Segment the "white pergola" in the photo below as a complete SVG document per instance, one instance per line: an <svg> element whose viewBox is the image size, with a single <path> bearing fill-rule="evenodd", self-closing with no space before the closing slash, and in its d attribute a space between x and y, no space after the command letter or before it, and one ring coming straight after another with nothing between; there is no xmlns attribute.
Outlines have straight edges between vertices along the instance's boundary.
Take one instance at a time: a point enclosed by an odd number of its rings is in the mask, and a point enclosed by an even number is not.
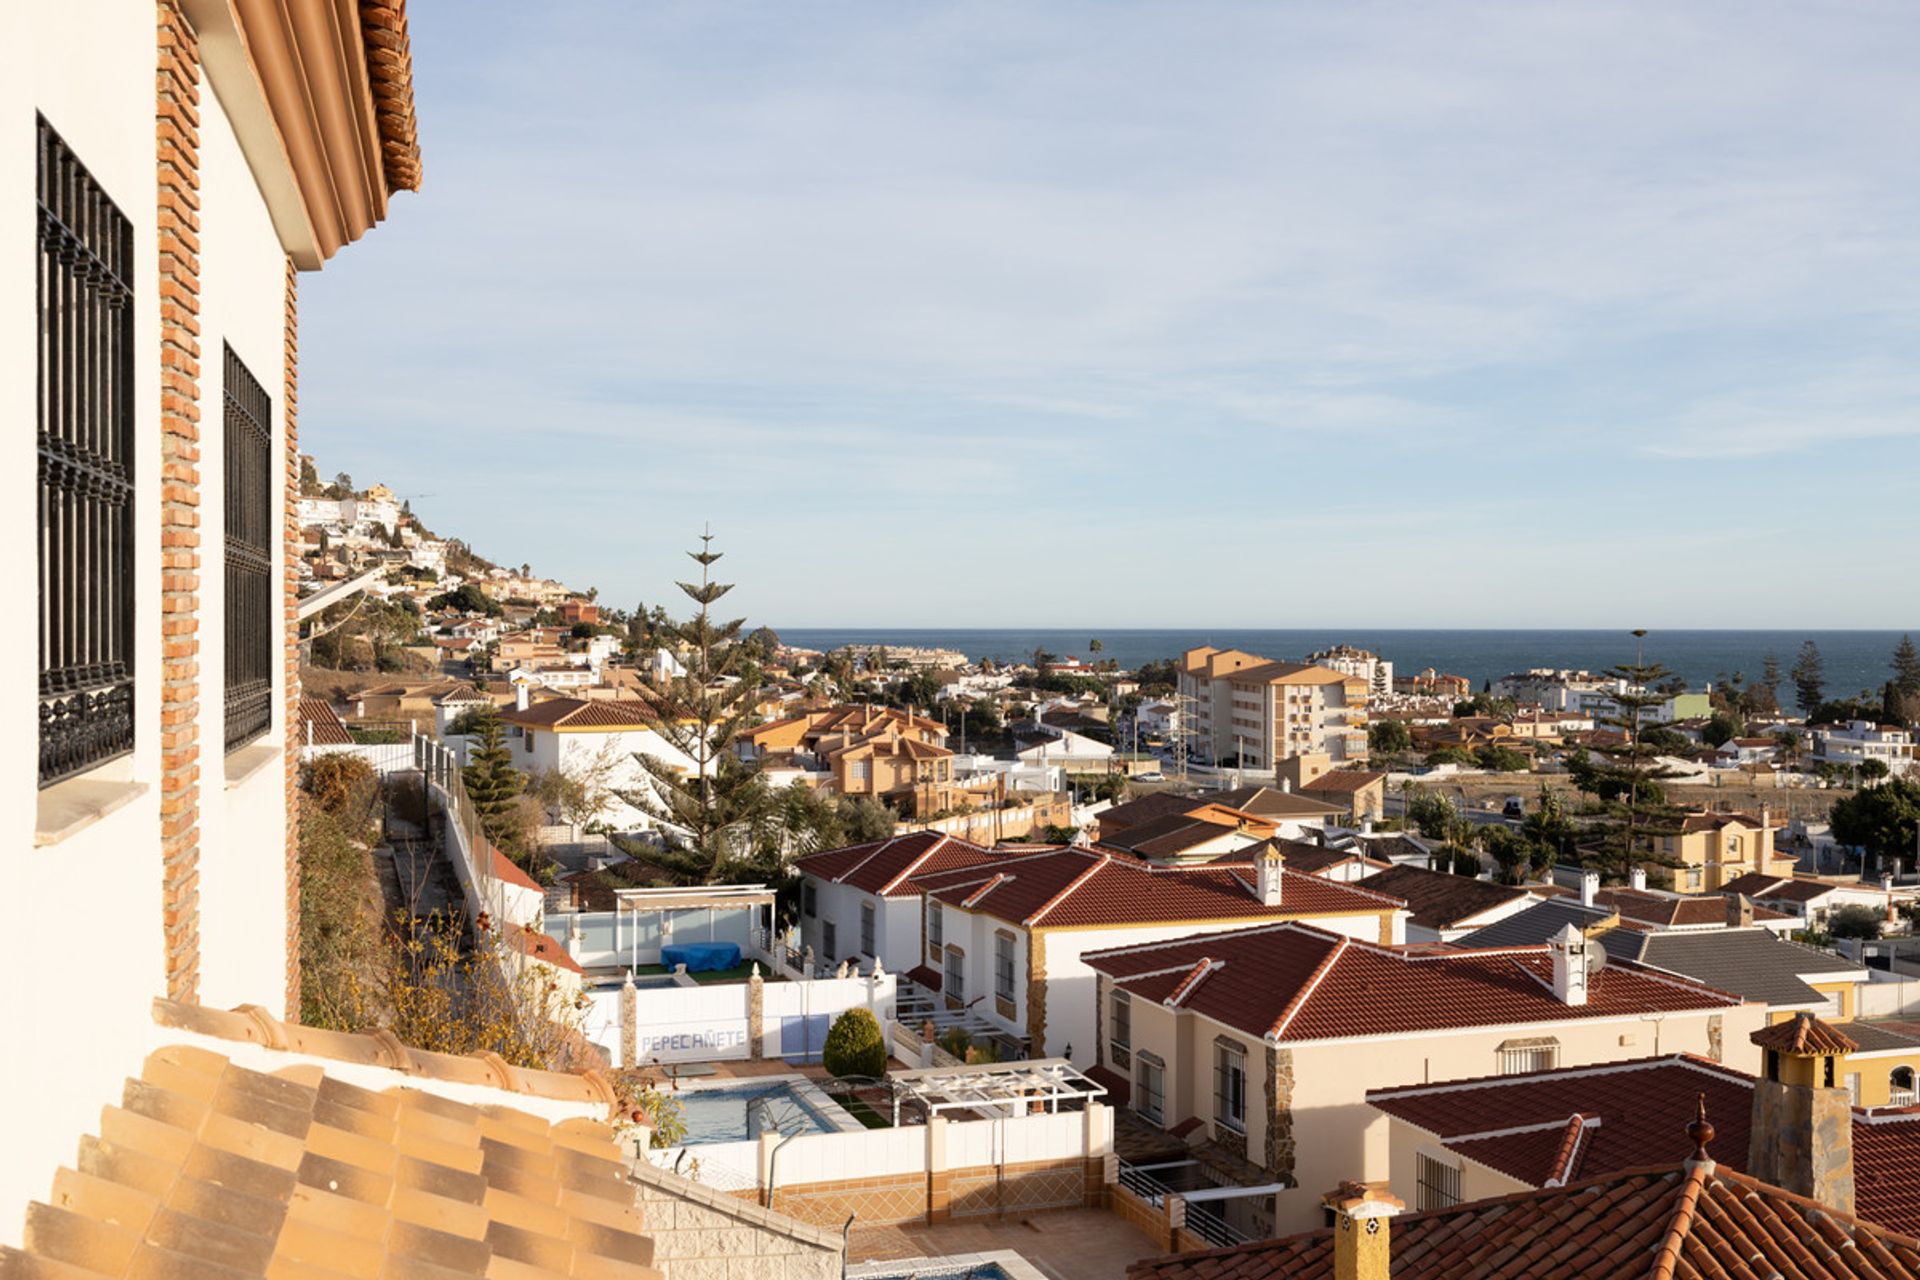
<svg viewBox="0 0 1920 1280"><path fill-rule="evenodd" d="M1087 1102L1106 1095L1107 1089L1078 1070L1067 1059L1057 1058L1017 1062L973 1064L895 1071L888 1078L893 1086L893 1122L898 1126L902 1098L911 1098L925 1108L930 1117L952 1109L992 1112L1011 1117L1027 1114L1039 1103L1050 1113L1059 1111L1061 1102Z"/></svg>
<svg viewBox="0 0 1920 1280"><path fill-rule="evenodd" d="M707 908L710 927L712 911L759 907L757 923L750 928L750 934L765 938L771 938L776 892L762 884L615 889L615 953L624 948L631 954L629 964L637 968L640 932L638 917L644 914L664 915L668 913ZM626 926L625 940L622 944L622 917L629 914L632 918ZM663 926L662 943L668 940Z"/></svg>

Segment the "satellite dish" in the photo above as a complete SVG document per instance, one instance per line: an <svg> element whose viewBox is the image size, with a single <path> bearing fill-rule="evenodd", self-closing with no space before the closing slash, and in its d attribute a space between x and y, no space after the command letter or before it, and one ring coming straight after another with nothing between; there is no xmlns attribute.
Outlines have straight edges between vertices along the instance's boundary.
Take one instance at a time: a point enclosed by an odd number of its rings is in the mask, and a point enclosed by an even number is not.
<svg viewBox="0 0 1920 1280"><path fill-rule="evenodd" d="M1586 971L1589 978L1597 974L1605 968L1609 957L1604 947L1596 940L1591 940L1587 948L1586 957Z"/></svg>

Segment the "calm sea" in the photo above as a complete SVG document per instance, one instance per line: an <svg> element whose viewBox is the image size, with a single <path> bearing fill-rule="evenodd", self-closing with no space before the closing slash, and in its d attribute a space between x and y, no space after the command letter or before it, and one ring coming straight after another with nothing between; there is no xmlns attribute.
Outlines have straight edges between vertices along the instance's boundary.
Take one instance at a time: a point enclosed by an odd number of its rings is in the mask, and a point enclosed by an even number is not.
<svg viewBox="0 0 1920 1280"><path fill-rule="evenodd" d="M1397 675L1428 667L1469 677L1476 684L1531 667L1601 669L1634 659L1634 638L1624 631L1307 629L1299 630L1124 630L1089 633L1051 629L777 629L785 642L822 651L853 642L956 649L973 659L1017 660L1027 658L1039 647L1061 656L1089 657L1089 642L1097 637L1104 646L1101 656L1131 667L1203 644L1238 648L1274 659L1293 659L1341 643L1369 649L1394 663ZM1889 659L1902 633L1875 631L1760 631L1690 630L1651 633L1645 640L1647 657L1668 667L1697 689L1736 671L1757 679L1767 654L1777 655L1784 674L1805 640L1813 638L1823 654L1829 696L1849 695L1864 689L1878 690L1889 676Z"/></svg>

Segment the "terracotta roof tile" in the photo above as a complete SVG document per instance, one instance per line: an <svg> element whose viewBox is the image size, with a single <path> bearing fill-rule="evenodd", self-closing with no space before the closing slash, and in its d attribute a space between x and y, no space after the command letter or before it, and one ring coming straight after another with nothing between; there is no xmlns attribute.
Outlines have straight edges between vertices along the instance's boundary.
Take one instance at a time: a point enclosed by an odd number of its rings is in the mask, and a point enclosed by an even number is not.
<svg viewBox="0 0 1920 1280"><path fill-rule="evenodd" d="M922 893L921 879L932 874L992 863L1006 854L935 832L913 832L883 840L812 853L796 859L794 864L801 873L885 897L914 897Z"/></svg>
<svg viewBox="0 0 1920 1280"><path fill-rule="evenodd" d="M1639 1276L1728 1280L1911 1280L1920 1275L1920 1241L1854 1219L1710 1162L1696 1167L1647 1168L1395 1218L1390 1224L1393 1280L1468 1280L1491 1276L1554 1280ZM1136 1262L1128 1271L1129 1280L1332 1280L1333 1232L1323 1230L1277 1240Z"/></svg>
<svg viewBox="0 0 1920 1280"><path fill-rule="evenodd" d="M333 746L352 745L354 741L345 724L326 699L312 696L302 696L299 702L300 739L304 744Z"/></svg>
<svg viewBox="0 0 1920 1280"><path fill-rule="evenodd" d="M1361 886L1405 899L1412 910L1412 924L1435 930L1451 928L1491 910L1527 897L1526 889L1408 865L1397 865L1360 880Z"/></svg>
<svg viewBox="0 0 1920 1280"><path fill-rule="evenodd" d="M421 180L421 162L416 125L411 56L404 0L360 0L361 27L380 138L384 175L391 189L417 191Z"/></svg>
<svg viewBox="0 0 1920 1280"><path fill-rule="evenodd" d="M615 1129L584 1118L554 1122L510 1107L466 1104L410 1086L373 1091L343 1082L314 1064L292 1064L275 1074L252 1070L208 1049L179 1043L153 1051L118 1103L102 1109L99 1136L82 1140L74 1167L58 1171L48 1203L30 1206L20 1249L0 1249L0 1275L572 1275L657 1280L651 1241L629 1185Z"/></svg>
<svg viewBox="0 0 1920 1280"><path fill-rule="evenodd" d="M1125 857L1081 848L1069 848L1019 855L964 870L917 877L928 895L1014 923L1054 927L1249 919L1378 912L1401 908L1400 899L1294 871L1283 871L1281 906L1265 907L1254 893L1255 870L1250 862L1224 859L1190 867L1153 867ZM983 894L982 890L996 874L1001 879Z"/></svg>
<svg viewBox="0 0 1920 1280"><path fill-rule="evenodd" d="M1757 1046L1785 1053L1805 1055L1842 1055L1858 1051L1860 1043L1842 1031L1807 1012L1801 1012L1795 1016L1753 1032L1749 1039Z"/></svg>
<svg viewBox="0 0 1920 1280"><path fill-rule="evenodd" d="M1539 1187L1546 1184L1564 1155L1578 1159L1571 1177L1597 1177L1660 1162L1682 1160L1693 1151L1685 1130L1703 1093L1717 1133L1713 1146L1714 1157L1736 1172L1745 1168L1753 1077L1691 1055L1677 1054L1617 1063L1372 1090L1367 1101L1379 1111L1434 1135L1443 1145L1496 1170ZM1592 1121L1574 1152L1564 1152L1570 1121L1577 1116Z"/></svg>
<svg viewBox="0 0 1920 1280"><path fill-rule="evenodd" d="M1291 922L1088 953L1084 963L1131 990L1140 976L1186 969L1206 957L1222 963L1184 999L1183 1007L1256 1036L1272 1034L1280 1041L1307 1041L1423 1030L1441 1030L1724 1008L1742 1003L1738 997L1624 963L1612 964L1591 978L1587 1005L1572 1008L1553 996L1546 947L1419 953L1354 941L1304 924Z"/></svg>

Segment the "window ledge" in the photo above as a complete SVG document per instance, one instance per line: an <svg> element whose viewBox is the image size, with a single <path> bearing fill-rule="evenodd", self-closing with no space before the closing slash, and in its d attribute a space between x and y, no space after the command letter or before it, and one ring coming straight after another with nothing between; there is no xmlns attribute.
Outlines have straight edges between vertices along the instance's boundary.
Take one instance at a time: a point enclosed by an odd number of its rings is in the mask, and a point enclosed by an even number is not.
<svg viewBox="0 0 1920 1280"><path fill-rule="evenodd" d="M242 785L268 765L281 757L281 746L275 741L255 742L224 757L225 789L232 790Z"/></svg>
<svg viewBox="0 0 1920 1280"><path fill-rule="evenodd" d="M145 783L130 781L109 781L80 777L67 780L39 792L34 843L36 849L58 844L132 802L149 790Z"/></svg>

